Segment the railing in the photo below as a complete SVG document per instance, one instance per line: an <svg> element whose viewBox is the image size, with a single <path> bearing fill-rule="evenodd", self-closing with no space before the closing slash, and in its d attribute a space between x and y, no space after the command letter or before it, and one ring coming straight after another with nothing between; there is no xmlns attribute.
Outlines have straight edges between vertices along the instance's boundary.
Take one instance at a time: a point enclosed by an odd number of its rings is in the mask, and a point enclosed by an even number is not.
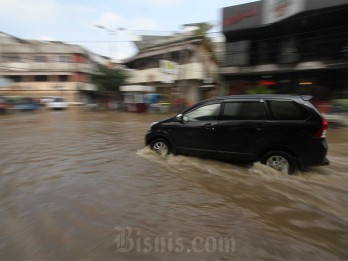
<svg viewBox="0 0 348 261"><path fill-rule="evenodd" d="M200 63L192 63L188 64L179 65L178 74L166 74L161 72L159 68L152 68L140 70L135 70L130 72L130 77L128 80L129 83L142 83L147 82L166 81L169 77L172 80L185 80L196 79L203 80L206 72L205 73L204 66Z"/></svg>

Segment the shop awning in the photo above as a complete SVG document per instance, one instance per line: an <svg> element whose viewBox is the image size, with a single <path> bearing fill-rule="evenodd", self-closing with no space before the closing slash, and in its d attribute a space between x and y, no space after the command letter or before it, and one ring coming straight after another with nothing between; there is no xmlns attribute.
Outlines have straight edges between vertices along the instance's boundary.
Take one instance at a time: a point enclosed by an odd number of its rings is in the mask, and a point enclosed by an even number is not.
<svg viewBox="0 0 348 261"><path fill-rule="evenodd" d="M319 69L323 69L327 68L327 66L324 62L320 61L313 61L309 62L303 62L296 65L294 69L297 70L308 70Z"/></svg>
<svg viewBox="0 0 348 261"><path fill-rule="evenodd" d="M127 86L120 86L120 91L123 92L154 92L156 91L156 87L152 86L140 85L129 85Z"/></svg>
<svg viewBox="0 0 348 261"><path fill-rule="evenodd" d="M209 84L211 85L203 85L198 87L204 89L214 88L217 86L215 85Z"/></svg>
<svg viewBox="0 0 348 261"><path fill-rule="evenodd" d="M277 66L279 65L273 64L267 64L263 65L259 65L254 67L254 72L273 72L278 71L281 69Z"/></svg>

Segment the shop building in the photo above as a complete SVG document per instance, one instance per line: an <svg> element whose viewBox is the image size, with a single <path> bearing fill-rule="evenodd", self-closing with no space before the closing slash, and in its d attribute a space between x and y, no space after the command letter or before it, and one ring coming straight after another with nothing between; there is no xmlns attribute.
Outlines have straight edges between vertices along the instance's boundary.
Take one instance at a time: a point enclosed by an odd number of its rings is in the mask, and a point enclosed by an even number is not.
<svg viewBox="0 0 348 261"><path fill-rule="evenodd" d="M348 0L340 0L320 1L316 0L264 0L245 4L223 8L223 33L226 39L226 52L224 64L220 68L220 76L224 84L222 92L227 95L249 93L266 92L292 94L306 94L314 96L314 101L318 103L340 98L348 98Z"/></svg>
<svg viewBox="0 0 348 261"><path fill-rule="evenodd" d="M203 99L217 95L217 87L218 65L211 48L204 37L199 35L194 31L190 31L167 36L142 36L142 40L135 42L139 53L123 62L130 69L129 73L130 77L127 84L128 86L136 85L149 86L154 87L155 92L159 94L159 102L163 102L175 104L179 101L188 105Z"/></svg>
<svg viewBox="0 0 348 261"><path fill-rule="evenodd" d="M38 98L45 96L63 96L69 103L80 103L86 100L89 92L96 90L96 86L91 82L91 74L99 73L95 57L96 55L89 52L80 46L67 44L62 42L52 41L47 41L27 40L18 38L5 33L0 33L0 73L2 82L6 82L6 86L1 86L0 91L0 95L23 96ZM103 57L97 56L101 59Z"/></svg>

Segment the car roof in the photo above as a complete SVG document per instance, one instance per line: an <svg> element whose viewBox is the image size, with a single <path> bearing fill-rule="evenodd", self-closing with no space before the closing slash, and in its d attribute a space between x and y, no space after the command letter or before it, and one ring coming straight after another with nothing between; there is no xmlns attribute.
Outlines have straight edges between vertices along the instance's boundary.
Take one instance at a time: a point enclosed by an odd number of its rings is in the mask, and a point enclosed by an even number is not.
<svg viewBox="0 0 348 261"><path fill-rule="evenodd" d="M204 102L211 101L221 100L226 101L230 100L243 99L282 99L299 100L303 100L307 101L311 99L313 97L312 96L296 95L278 94L248 94L244 95L238 95L222 96L211 98L204 101Z"/></svg>

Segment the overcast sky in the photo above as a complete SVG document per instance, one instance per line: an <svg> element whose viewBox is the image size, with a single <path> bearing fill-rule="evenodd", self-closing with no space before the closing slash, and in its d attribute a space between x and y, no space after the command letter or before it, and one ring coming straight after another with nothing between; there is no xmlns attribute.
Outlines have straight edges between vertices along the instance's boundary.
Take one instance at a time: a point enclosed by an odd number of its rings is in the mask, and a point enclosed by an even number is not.
<svg viewBox="0 0 348 261"><path fill-rule="evenodd" d="M167 34L180 30L182 24L202 22L210 22L216 26L211 32L221 31L222 8L249 2L254 0L0 0L0 17L1 31L20 38L29 39L62 41L81 45L93 52L119 59L123 59L134 55L136 50L130 41L138 34ZM112 30L112 33L95 26L101 25ZM117 32L116 28L123 28L127 30Z"/></svg>

